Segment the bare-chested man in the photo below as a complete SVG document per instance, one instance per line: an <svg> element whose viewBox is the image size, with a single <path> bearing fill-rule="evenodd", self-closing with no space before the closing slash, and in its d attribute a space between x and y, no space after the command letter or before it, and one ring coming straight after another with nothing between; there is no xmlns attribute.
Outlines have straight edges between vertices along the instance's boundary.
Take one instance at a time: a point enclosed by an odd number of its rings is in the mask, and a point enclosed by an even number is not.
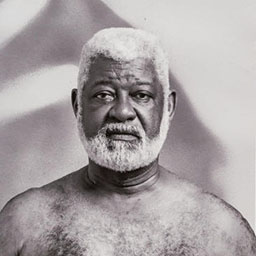
<svg viewBox="0 0 256 256"><path fill-rule="evenodd" d="M31 189L17 196L6 205L1 214L0 221L0 256L113 256L137 256L141 255L170 256L256 256L256 241L254 233L240 213L219 198L203 191L160 166L158 162L159 153L167 135L169 123L173 116L175 108L175 93L169 89L167 60L156 39L152 36L142 31L129 28L114 28L100 31L84 46L81 57L78 85L78 89L72 90L72 101L75 114L77 118L80 137L89 157L89 165L43 187Z"/></svg>

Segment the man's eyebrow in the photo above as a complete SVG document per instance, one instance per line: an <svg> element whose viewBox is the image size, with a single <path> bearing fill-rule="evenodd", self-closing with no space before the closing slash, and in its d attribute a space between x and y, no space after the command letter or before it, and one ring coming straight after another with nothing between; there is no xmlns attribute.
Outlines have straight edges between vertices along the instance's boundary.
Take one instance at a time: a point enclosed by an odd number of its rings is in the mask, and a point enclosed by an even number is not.
<svg viewBox="0 0 256 256"><path fill-rule="evenodd" d="M112 81L111 80L101 79L102 80L97 80L94 82L93 83L94 86L101 85L108 85L112 84Z"/></svg>
<svg viewBox="0 0 256 256"><path fill-rule="evenodd" d="M112 79L98 79L100 80L95 80L97 81L93 82L93 86L104 85L112 85L113 82ZM138 80L136 81L134 81L136 82L132 84L135 85L139 85L137 86L147 85L152 86L152 83L148 81Z"/></svg>
<svg viewBox="0 0 256 256"><path fill-rule="evenodd" d="M152 83L148 81L139 81L141 80L137 81L136 80L135 85L140 85L138 86L143 85L147 85L152 86Z"/></svg>

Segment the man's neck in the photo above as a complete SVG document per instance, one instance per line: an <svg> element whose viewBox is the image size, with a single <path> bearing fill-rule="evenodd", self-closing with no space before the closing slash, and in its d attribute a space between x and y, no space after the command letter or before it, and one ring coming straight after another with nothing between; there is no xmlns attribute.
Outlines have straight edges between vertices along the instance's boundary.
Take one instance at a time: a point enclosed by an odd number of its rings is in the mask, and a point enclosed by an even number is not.
<svg viewBox="0 0 256 256"><path fill-rule="evenodd" d="M157 180L159 176L159 168L158 159L152 163L148 166L137 169L133 171L122 172L118 172L113 170L102 167L93 162L94 161L89 160L89 164L87 168L86 174L86 178L93 186L122 194L123 193L127 194L139 192L145 190L153 185Z"/></svg>

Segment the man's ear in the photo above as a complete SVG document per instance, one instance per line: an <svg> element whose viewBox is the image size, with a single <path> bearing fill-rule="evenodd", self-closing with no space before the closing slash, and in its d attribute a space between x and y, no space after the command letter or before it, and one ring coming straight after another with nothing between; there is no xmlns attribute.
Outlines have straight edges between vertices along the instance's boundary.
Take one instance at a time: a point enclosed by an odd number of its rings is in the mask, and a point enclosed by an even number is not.
<svg viewBox="0 0 256 256"><path fill-rule="evenodd" d="M176 93L175 91L171 91L169 95L168 96L168 108L170 121L172 119L175 112L177 102L177 98Z"/></svg>
<svg viewBox="0 0 256 256"><path fill-rule="evenodd" d="M78 96L77 89L72 89L71 96L72 105L75 116L77 117L78 107L78 102L77 98Z"/></svg>

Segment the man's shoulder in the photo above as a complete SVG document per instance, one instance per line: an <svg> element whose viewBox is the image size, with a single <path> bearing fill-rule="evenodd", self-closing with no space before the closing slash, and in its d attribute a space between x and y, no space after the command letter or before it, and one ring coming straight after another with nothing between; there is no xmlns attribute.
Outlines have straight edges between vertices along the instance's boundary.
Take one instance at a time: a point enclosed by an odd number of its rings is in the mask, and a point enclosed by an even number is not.
<svg viewBox="0 0 256 256"><path fill-rule="evenodd" d="M208 224L210 232L216 238L212 241L218 241L218 243L229 248L230 252L233 250L236 255L256 255L256 238L254 232L247 221L238 210L222 199L211 193L206 192L202 192L200 197L198 203L202 205L202 210L201 217L207 227Z"/></svg>
<svg viewBox="0 0 256 256"><path fill-rule="evenodd" d="M224 200L212 193L204 190L193 183L185 179L181 178L175 174L165 170L167 174L164 178L164 183L169 185L165 192L170 200L173 201L185 209L192 211L197 211L201 212L202 211L206 214L213 216L218 216L223 215L223 217L229 216L232 220L238 220L239 223L243 223L244 219L240 212Z"/></svg>
<svg viewBox="0 0 256 256"><path fill-rule="evenodd" d="M30 225L33 221L32 218L29 218L29 214L36 211L34 206L38 203L36 198L39 198L38 193L38 189L30 189L22 193L9 200L0 213L0 255L16 255L17 253L23 245L24 237L26 236L27 230L29 230Z"/></svg>
<svg viewBox="0 0 256 256"><path fill-rule="evenodd" d="M172 182L172 195L169 190L168 196L172 202L169 212L171 216L174 210L176 212L175 218L176 218L175 222L179 224L179 228L186 230L187 234L204 234L205 239L208 239L214 243L225 244L225 246L237 252L248 252L248 255L256 255L256 239L253 231L248 223L241 213L229 204L212 193L206 192L195 185L173 174L172 175L171 180L165 179L165 182ZM235 255L244 255L238 253Z"/></svg>
<svg viewBox="0 0 256 256"><path fill-rule="evenodd" d="M9 216L9 221L15 221L18 219L21 223L24 216L30 212L35 210L35 206L39 204L40 204L39 200L41 197L42 193L39 188L31 188L17 195L8 201L4 207L1 212L1 219L5 216Z"/></svg>
<svg viewBox="0 0 256 256"><path fill-rule="evenodd" d="M0 255L16 255L19 250L21 249L26 238L36 236L48 226L54 224L55 220L51 218L53 210L56 201L61 201L64 196L70 188L80 174L80 171L73 173L53 182L39 188L32 188L22 193L21 193L9 200L0 213Z"/></svg>
<svg viewBox="0 0 256 256"><path fill-rule="evenodd" d="M74 189L79 187L80 178L82 170L77 170L79 171L74 172L41 187L31 188L21 193L9 200L1 212L1 216L7 215L13 217L9 219L15 222L16 216L20 223L22 218L25 221L27 219L33 220L30 218L35 215L38 219L38 214L43 215L54 202L59 200L60 201L72 192Z"/></svg>
<svg viewBox="0 0 256 256"><path fill-rule="evenodd" d="M234 229L236 226L240 226L249 230L252 231L248 223L239 211L232 206L224 200L212 193L206 191L200 188L191 182L179 177L172 173L172 183L170 187L172 186L172 194L169 194L169 198L172 198L173 201L177 203L177 207L180 207L181 210L193 213L192 212L203 215L211 220L211 222L223 227L223 229L228 228Z"/></svg>

